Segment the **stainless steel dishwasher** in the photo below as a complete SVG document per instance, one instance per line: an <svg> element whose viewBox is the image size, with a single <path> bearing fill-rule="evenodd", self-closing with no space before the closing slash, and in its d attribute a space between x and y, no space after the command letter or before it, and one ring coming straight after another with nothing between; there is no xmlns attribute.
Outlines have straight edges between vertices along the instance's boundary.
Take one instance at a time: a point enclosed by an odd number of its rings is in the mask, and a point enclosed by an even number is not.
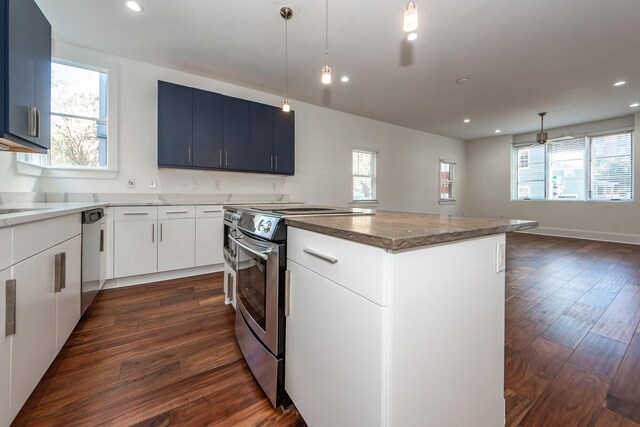
<svg viewBox="0 0 640 427"><path fill-rule="evenodd" d="M104 212L102 208L87 210L82 213L82 274L81 301L81 314L84 314L99 291L101 283L101 253L104 241L101 229L101 222Z"/></svg>

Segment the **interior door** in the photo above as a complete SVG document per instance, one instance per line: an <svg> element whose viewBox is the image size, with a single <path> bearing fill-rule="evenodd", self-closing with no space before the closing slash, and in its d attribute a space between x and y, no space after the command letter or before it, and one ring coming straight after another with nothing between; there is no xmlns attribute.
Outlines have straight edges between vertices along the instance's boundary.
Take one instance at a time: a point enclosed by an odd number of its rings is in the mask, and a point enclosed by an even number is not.
<svg viewBox="0 0 640 427"><path fill-rule="evenodd" d="M224 168L223 123L223 108L224 96L219 94L196 89L193 90L193 166L197 167L214 168Z"/></svg>

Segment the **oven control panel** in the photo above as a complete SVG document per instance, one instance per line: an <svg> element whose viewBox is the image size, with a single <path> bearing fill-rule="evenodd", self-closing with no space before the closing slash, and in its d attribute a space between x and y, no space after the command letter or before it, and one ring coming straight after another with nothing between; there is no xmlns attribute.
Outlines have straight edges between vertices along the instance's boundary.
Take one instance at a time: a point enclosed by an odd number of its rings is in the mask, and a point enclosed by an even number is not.
<svg viewBox="0 0 640 427"><path fill-rule="evenodd" d="M238 228L241 232L251 234L269 241L280 241L286 239L286 233L283 218L276 215L261 214L243 211L238 222Z"/></svg>

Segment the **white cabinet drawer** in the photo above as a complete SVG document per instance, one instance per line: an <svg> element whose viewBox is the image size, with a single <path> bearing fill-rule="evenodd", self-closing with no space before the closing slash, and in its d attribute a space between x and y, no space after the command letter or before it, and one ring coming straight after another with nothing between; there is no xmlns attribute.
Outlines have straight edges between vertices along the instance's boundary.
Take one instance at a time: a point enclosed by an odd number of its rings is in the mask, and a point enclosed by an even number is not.
<svg viewBox="0 0 640 427"><path fill-rule="evenodd" d="M158 219L162 220L165 219L195 218L195 206L163 206L158 208Z"/></svg>
<svg viewBox="0 0 640 427"><path fill-rule="evenodd" d="M117 221L156 220L158 216L158 207L138 206L128 206L126 207L116 207L114 211L114 220Z"/></svg>
<svg viewBox="0 0 640 427"><path fill-rule="evenodd" d="M387 292L385 286L385 280L389 273L389 254L383 249L357 243L297 228L288 227L287 252L288 258L355 293L381 306L387 306Z"/></svg>
<svg viewBox="0 0 640 427"><path fill-rule="evenodd" d="M222 205L200 205L196 207L196 218L213 217L223 217L223 209Z"/></svg>
<svg viewBox="0 0 640 427"><path fill-rule="evenodd" d="M12 240L12 227L6 227L4 228L0 228L0 271L12 265L12 251L13 247Z"/></svg>
<svg viewBox="0 0 640 427"><path fill-rule="evenodd" d="M81 214L78 213L56 218L18 225L13 228L13 264L17 263L23 260L43 251L80 234L81 232Z"/></svg>

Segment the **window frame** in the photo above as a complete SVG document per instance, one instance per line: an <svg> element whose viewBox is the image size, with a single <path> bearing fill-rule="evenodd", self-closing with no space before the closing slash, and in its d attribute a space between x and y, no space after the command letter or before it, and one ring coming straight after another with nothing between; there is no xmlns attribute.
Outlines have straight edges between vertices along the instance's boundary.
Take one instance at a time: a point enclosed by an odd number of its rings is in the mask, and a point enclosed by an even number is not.
<svg viewBox="0 0 640 427"><path fill-rule="evenodd" d="M438 191L438 203L442 205L443 204L455 204L457 200L456 185L456 172L458 161L440 158L438 164L438 177L437 181ZM451 192L452 198L442 198L441 186L442 180L441 175L442 165L445 164L449 164L450 168L450 179L448 180L451 187Z"/></svg>
<svg viewBox="0 0 640 427"><path fill-rule="evenodd" d="M107 150L106 167L55 165L48 165L50 153L40 155L17 153L15 159L18 173L27 175L68 178L116 178L118 174L118 91L119 84L117 64L92 57L87 59L80 54L53 56L51 62L59 64L107 74L108 75L107 96ZM34 161L34 156L38 156L38 160ZM52 116L61 114L55 114L52 110Z"/></svg>
<svg viewBox="0 0 640 427"><path fill-rule="evenodd" d="M517 143L511 144L512 157L511 178L511 188L510 201L519 202L523 201L554 202L565 202L574 203L578 202L613 203L627 203L636 201L635 175L636 141L635 142L636 130L632 127L627 127L623 128L607 130L580 135L572 135L573 138L585 138L584 157L584 169L585 177L584 181L585 189L585 199L580 199L560 198L554 199L546 192L545 197L540 199L534 199L518 198L519 192L518 169L519 162L518 149L536 144ZM632 198L628 199L598 199L592 198L591 191L591 182L592 178L591 173L591 150L592 138L620 134L630 134L631 140L632 180ZM548 189L549 185L550 162L546 144L545 146L545 189Z"/></svg>
<svg viewBox="0 0 640 427"><path fill-rule="evenodd" d="M350 204L375 204L379 203L378 194L378 164L379 150L370 147L358 146L352 146L350 151L351 155L349 160L350 174L350 185L349 189L351 201ZM374 155L374 160L373 175L355 175L353 172L353 157L355 151L366 152ZM355 199L353 191L353 181L355 177L372 177L374 184L374 194L372 199Z"/></svg>

